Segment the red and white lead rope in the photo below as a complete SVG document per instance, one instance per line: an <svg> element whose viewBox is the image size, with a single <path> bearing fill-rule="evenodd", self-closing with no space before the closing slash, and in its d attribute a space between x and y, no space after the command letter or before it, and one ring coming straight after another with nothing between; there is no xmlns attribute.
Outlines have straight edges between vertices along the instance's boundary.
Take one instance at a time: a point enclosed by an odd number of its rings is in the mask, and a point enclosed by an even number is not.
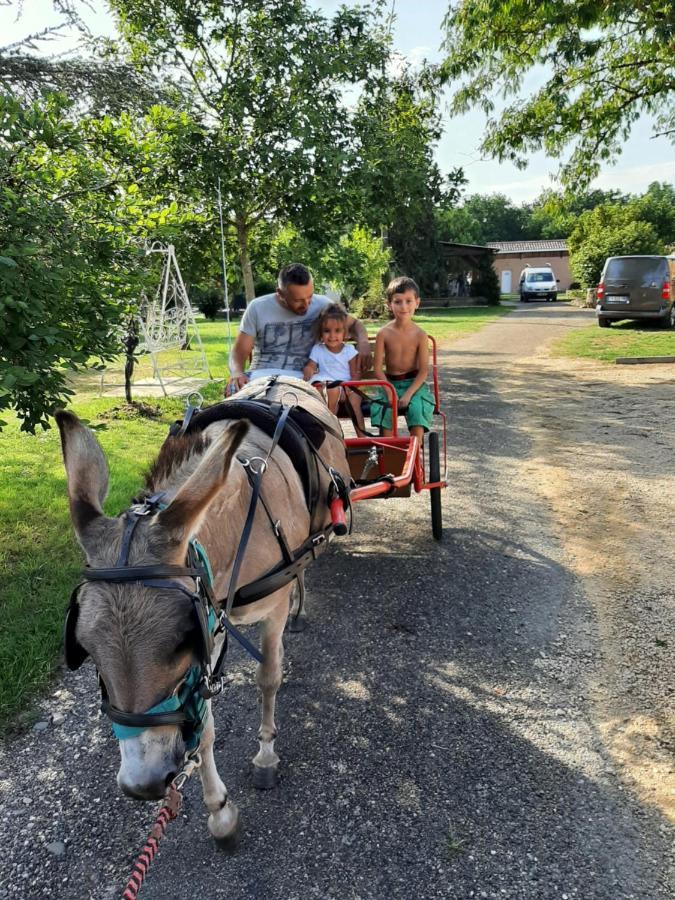
<svg viewBox="0 0 675 900"><path fill-rule="evenodd" d="M165 833L169 822L176 818L180 809L183 799L181 790L189 777L201 764L201 758L197 754L187 758L185 765L179 774L168 787L161 807L153 825L146 843L138 855L129 879L122 895L122 900L136 900L149 868L158 850L159 842Z"/></svg>

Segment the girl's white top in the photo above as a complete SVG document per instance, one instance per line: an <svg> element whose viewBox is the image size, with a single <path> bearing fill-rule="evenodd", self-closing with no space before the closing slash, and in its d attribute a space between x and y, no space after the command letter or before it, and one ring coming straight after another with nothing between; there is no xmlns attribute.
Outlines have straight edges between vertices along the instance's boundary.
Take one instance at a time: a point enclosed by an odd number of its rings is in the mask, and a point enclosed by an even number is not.
<svg viewBox="0 0 675 900"><path fill-rule="evenodd" d="M339 353L334 353L321 343L316 343L310 353L310 359L318 365L318 372L310 378L311 382L342 381L352 380L349 368L349 361L358 355L356 348L351 344L344 344Z"/></svg>

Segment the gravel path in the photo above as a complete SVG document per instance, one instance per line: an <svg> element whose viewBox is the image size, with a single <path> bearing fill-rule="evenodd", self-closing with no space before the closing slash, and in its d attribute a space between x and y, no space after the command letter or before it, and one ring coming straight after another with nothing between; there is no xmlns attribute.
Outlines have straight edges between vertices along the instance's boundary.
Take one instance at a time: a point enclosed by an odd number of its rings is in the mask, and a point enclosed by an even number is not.
<svg viewBox="0 0 675 900"><path fill-rule="evenodd" d="M357 509L357 533L337 543L310 571L310 627L287 638L287 680L278 700L283 779L278 789L260 794L251 785L248 763L255 750L258 718L251 666L235 649L229 690L217 703L217 758L222 775L242 814L240 845L234 856L218 852L209 838L197 783L190 784L181 818L171 826L141 896L147 898L323 898L526 898L534 900L662 900L672 897L672 757L667 761L672 696L672 569L666 555L674 501L654 470L645 476L640 465L646 439L607 438L606 448L628 473L621 483L621 516L617 516L608 479L596 504L593 487L603 460L600 425L615 429L627 396L642 428L670 391L669 374L634 375L650 385L610 382L607 370L547 360L545 347L556 335L587 320L587 313L532 305L443 350L445 405L449 412L450 487L444 494L445 537L439 546L431 540L427 497L365 503ZM44 704L36 729L5 744L0 755L1 898L117 898L156 808L118 796L114 780L118 753L106 722L98 718L93 669L67 675ZM657 558L664 567L655 578L637 543L629 554L620 550L620 518L632 518L643 490L658 503L657 527L671 514ZM661 790L639 773L642 753L622 754L623 738L640 716L648 716ZM607 544L615 566L592 562L608 518L618 518ZM657 462L675 450L672 427L659 430ZM631 599L630 648L620 626ZM590 473L574 474L579 459L589 459Z"/></svg>

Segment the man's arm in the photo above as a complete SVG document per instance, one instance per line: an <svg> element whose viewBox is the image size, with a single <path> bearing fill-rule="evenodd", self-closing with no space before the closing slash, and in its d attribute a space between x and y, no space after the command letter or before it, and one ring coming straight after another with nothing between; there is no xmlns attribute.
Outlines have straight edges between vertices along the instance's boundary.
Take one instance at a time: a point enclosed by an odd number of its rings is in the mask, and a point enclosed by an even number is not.
<svg viewBox="0 0 675 900"><path fill-rule="evenodd" d="M352 316L347 317L347 325L349 332L349 336L355 340L357 345L359 366L362 373L369 371L372 367L372 356L368 336L365 328L361 322Z"/></svg>
<svg viewBox="0 0 675 900"><path fill-rule="evenodd" d="M237 336L230 355L230 376L226 388L226 395L234 393L248 383L248 377L244 372L246 364L254 348L254 337L245 333L240 331Z"/></svg>

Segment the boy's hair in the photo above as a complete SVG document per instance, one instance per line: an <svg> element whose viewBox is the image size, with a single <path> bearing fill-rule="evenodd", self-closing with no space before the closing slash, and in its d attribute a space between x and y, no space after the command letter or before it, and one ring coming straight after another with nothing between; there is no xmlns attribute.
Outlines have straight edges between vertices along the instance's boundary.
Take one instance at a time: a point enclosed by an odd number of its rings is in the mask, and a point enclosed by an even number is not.
<svg viewBox="0 0 675 900"><path fill-rule="evenodd" d="M404 293L409 290L413 291L419 299L419 289L417 284L412 278L405 276L399 276L391 281L387 287L386 292L386 296L387 302L391 301L395 294Z"/></svg>
<svg viewBox="0 0 675 900"><path fill-rule="evenodd" d="M277 286L279 290L284 291L290 284L305 286L312 280L311 272L303 265L299 263L292 263L282 268L279 273L277 281Z"/></svg>
<svg viewBox="0 0 675 900"><path fill-rule="evenodd" d="M321 342L321 334L323 323L328 319L333 319L344 322L345 327L345 333L347 329L346 322L349 314L343 305L338 302L333 302L322 310L315 322L313 328L313 336L316 344Z"/></svg>

